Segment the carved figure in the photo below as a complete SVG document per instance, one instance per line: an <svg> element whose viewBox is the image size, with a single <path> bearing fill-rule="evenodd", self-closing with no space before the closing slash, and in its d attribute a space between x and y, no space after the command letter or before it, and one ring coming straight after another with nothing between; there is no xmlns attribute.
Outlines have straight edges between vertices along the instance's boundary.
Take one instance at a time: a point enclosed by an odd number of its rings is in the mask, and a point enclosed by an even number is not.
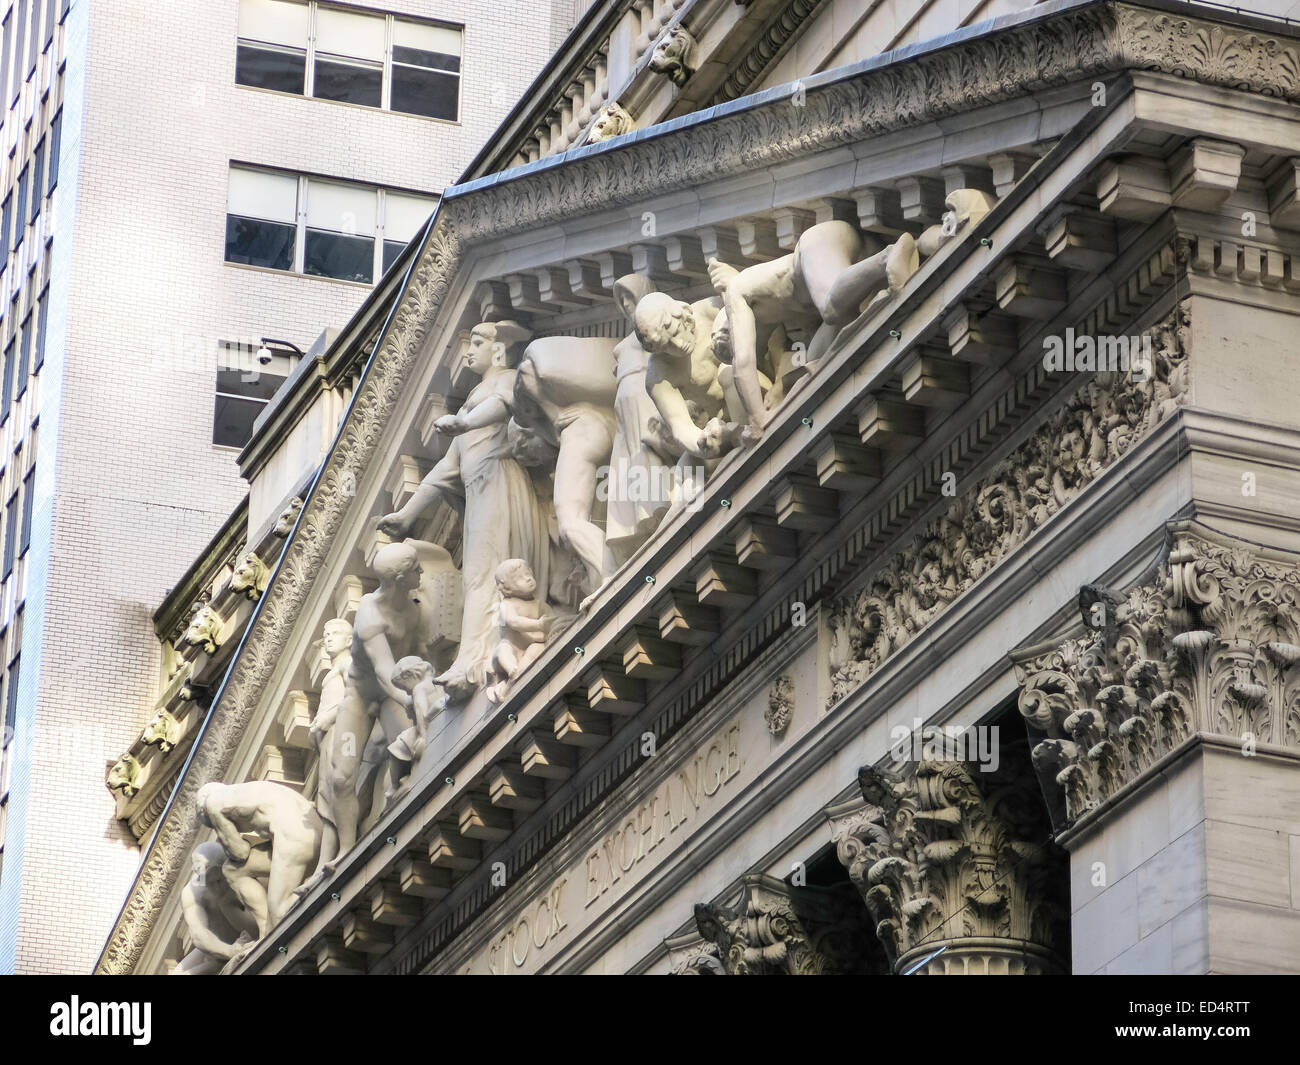
<svg viewBox="0 0 1300 1065"><path fill-rule="evenodd" d="M496 579L501 598L498 608L498 628L500 639L493 653L491 670L502 679L489 691L489 698L495 703L501 703L511 680L529 666L543 651L546 643L547 619L542 616L542 605L536 595L537 583L527 563L519 558L504 561L496 572Z"/></svg>
<svg viewBox="0 0 1300 1065"><path fill-rule="evenodd" d="M209 606L203 603L195 609L190 622L181 638L182 645L194 646L209 654L214 653L221 641L222 618Z"/></svg>
<svg viewBox="0 0 1300 1065"><path fill-rule="evenodd" d="M418 761L425 751L430 722L441 706L445 694L444 689L436 682L434 666L417 656L409 655L396 662L393 672L393 683L411 696L414 724L399 737L396 751L392 751L395 757L412 762Z"/></svg>
<svg viewBox="0 0 1300 1065"><path fill-rule="evenodd" d="M674 85L681 86L685 84L696 69L697 44L693 36L680 24L668 30L655 45L648 66L651 71L667 75Z"/></svg>
<svg viewBox="0 0 1300 1065"><path fill-rule="evenodd" d="M547 517L537 498L529 474L509 452L508 428L515 400L515 350L528 334L514 323L484 323L473 329L467 355L468 368L482 376L458 413L437 419L436 430L453 438L447 452L425 478L402 509L383 518L378 527L396 540L407 535L420 515L441 497L462 512L464 605L458 656L450 668L438 678L453 698L465 698L481 684L494 642L494 570L507 558L527 559L542 587L548 587L550 542Z"/></svg>
<svg viewBox="0 0 1300 1065"><path fill-rule="evenodd" d="M142 734L141 739L146 746L157 746L162 753L166 753L173 749L180 730L179 722L164 708L160 708L148 722Z"/></svg>
<svg viewBox="0 0 1300 1065"><path fill-rule="evenodd" d="M242 955L257 934L257 926L250 912L246 910L225 877L222 867L227 855L219 842L209 840L196 847L191 860L192 876L181 892L182 911L193 947L171 975L204 975L218 973L225 963Z"/></svg>
<svg viewBox="0 0 1300 1065"><path fill-rule="evenodd" d="M394 756L392 746L413 723L411 695L392 681L396 661L408 655L425 656L436 620L435 575L452 567L449 553L437 545L411 540L383 546L375 554L371 568L379 580L379 588L360 597L355 617L350 662L342 701L337 712L330 750L331 803L338 837L338 854L346 853L355 843L361 812L359 793L364 759L377 723L387 746L385 792L390 799L399 793L400 782L410 765ZM322 862L318 875L331 874L336 856Z"/></svg>
<svg viewBox="0 0 1300 1065"><path fill-rule="evenodd" d="M586 143L593 144L608 140L631 131L634 127L634 121L631 115L616 101L608 104L601 108L592 124Z"/></svg>
<svg viewBox="0 0 1300 1065"><path fill-rule="evenodd" d="M255 920L259 940L284 917L295 900L295 892L317 860L323 828L312 803L292 788L275 782L254 780L237 784L209 783L200 788L196 800L199 822L215 830L226 857L222 870L228 884Z"/></svg>
<svg viewBox="0 0 1300 1065"><path fill-rule="evenodd" d="M231 590L250 600L256 601L265 589L269 572L267 567L255 552L249 551L241 557L232 574L230 582Z"/></svg>
<svg viewBox="0 0 1300 1065"><path fill-rule="evenodd" d="M335 725L346 698L347 678L352 662L353 625L345 619L336 618L326 622L323 631L323 648L330 660L330 668L323 679L316 713L309 731L309 737L318 754L318 764L315 806L323 826L323 831L318 866L312 878L298 890L304 895L323 876L322 869L332 864L339 852L338 814L336 791L340 778L335 763Z"/></svg>
<svg viewBox="0 0 1300 1065"><path fill-rule="evenodd" d="M811 332L807 361L815 365L841 327L857 316L864 301L884 290L895 296L918 267L916 241L906 233L890 246L881 249L879 239L864 235L846 221L833 220L812 226L802 234L791 254L739 270L714 258L708 264L711 282L723 300L729 329L736 389L749 425L745 440L753 443L771 417L765 407L758 372L759 326L779 324Z"/></svg>
<svg viewBox="0 0 1300 1065"><path fill-rule="evenodd" d="M575 553L587 569L589 590L595 590L603 580L604 531L591 520L599 469L609 463L615 435L615 342L608 339L556 336L534 340L524 349L515 378L513 412L515 422L553 444L557 451L554 474L553 501L560 543Z"/></svg>
<svg viewBox="0 0 1300 1065"><path fill-rule="evenodd" d="M652 292L639 299L634 313L637 340L649 355L644 384L660 416L653 429L682 451L682 458L715 459L721 454L714 448L725 443L723 433L705 439L701 430L711 419L725 415L725 395L718 376L720 363L714 351L712 332L719 310L714 300L689 304L662 293Z"/></svg>
<svg viewBox="0 0 1300 1065"><path fill-rule="evenodd" d="M293 497L283 511L278 517L273 530L274 535L282 538L287 537L293 528L304 502L300 497Z"/></svg>
<svg viewBox="0 0 1300 1065"><path fill-rule="evenodd" d="M141 768L138 761L129 753L125 753L114 763L107 774L106 785L110 791L120 791L129 799L138 793L138 781Z"/></svg>
<svg viewBox="0 0 1300 1065"><path fill-rule="evenodd" d="M672 439L654 431L660 423L657 408L647 391L646 374L649 356L633 329L614 349L617 385L614 404L616 429L610 456L605 540L612 570L625 561L656 528L669 502L667 494L659 489L668 482L668 469L679 459L683 449ZM614 299L632 325L638 301L655 289L652 281L643 275L629 274L614 281Z"/></svg>

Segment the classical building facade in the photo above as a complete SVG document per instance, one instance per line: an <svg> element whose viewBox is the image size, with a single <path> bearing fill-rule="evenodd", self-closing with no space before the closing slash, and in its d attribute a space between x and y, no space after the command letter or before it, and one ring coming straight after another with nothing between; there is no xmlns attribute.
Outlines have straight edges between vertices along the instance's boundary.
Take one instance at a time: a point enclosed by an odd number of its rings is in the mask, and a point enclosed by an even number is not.
<svg viewBox="0 0 1300 1065"><path fill-rule="evenodd" d="M144 826L145 857L97 965L101 973L1180 973L1300 971L1300 420L1292 340L1300 290L1300 32L1284 19L1168 0L1059 0L1033 5L685 1L595 5L323 360L324 373L283 392L243 458L252 489L328 403L343 416L311 483L232 567L195 570L213 589L199 612L174 609L173 672L158 717L109 773L124 815Z"/></svg>
<svg viewBox="0 0 1300 1065"><path fill-rule="evenodd" d="M194 585L182 576L248 493L236 460L260 411L286 375L312 373L325 344L369 296L384 269L428 219L441 188L454 180L567 33L574 14L573 0L517 6L493 2L214 0L200 4L122 0L17 0L1 4L3 180L1 435L0 659L5 717L0 770L0 972L88 970L140 863L138 836L116 817L116 799L103 788L104 771L150 719L167 671L152 616L170 592ZM273 518L319 460L321 443L305 464L283 450L276 481L261 484ZM258 500L248 506L253 537L261 535ZM314 430L327 443L336 425L321 422Z"/></svg>

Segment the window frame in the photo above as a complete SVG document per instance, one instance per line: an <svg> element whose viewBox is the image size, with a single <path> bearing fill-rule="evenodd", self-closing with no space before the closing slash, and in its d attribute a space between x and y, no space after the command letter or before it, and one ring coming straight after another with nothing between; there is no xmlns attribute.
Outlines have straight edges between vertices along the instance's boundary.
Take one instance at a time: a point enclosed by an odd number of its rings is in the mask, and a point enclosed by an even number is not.
<svg viewBox="0 0 1300 1065"><path fill-rule="evenodd" d="M392 194L428 200L430 215L436 210L441 199L439 195L373 185L318 175L299 174L270 167L260 167L232 161L228 170L239 169L291 175L297 177L294 247L291 267L287 270L250 264L232 262L222 257L226 265L246 269L267 270L277 274L292 274L308 278L339 282L371 288L382 279L384 272L384 245L387 240L387 195ZM323 184L341 185L375 194L376 222L372 240L371 281L365 282L323 274L307 273L305 269L307 236L309 228L307 206L312 181ZM228 209L223 220L223 234L231 216Z"/></svg>
<svg viewBox="0 0 1300 1065"><path fill-rule="evenodd" d="M236 80L237 87L292 96L386 112L430 121L460 125L462 121L465 24L337 3L323 3L318 0L301 0L309 8L303 92L299 93L244 84ZM381 81L379 106L342 100L333 100L315 95L318 25L318 15L322 9L384 20L384 54L380 65ZM453 71L427 68L456 78L456 114L450 118L393 109L391 105L393 66L413 66L405 63L395 64L393 56L395 26L398 21L432 26L454 31L460 36L459 70ZM242 44L259 44L236 34L236 52ZM350 59L358 64L374 62L355 56L336 56L340 59ZM321 53L335 57L337 53Z"/></svg>

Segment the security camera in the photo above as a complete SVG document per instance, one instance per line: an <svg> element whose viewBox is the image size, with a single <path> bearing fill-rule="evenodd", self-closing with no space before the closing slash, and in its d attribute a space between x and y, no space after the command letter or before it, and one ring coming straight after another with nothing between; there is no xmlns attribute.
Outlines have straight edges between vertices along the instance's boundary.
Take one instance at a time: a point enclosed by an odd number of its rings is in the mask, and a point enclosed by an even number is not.
<svg viewBox="0 0 1300 1065"><path fill-rule="evenodd" d="M262 366L269 365L273 360L273 355L270 349L266 345L262 345L257 353L257 360Z"/></svg>

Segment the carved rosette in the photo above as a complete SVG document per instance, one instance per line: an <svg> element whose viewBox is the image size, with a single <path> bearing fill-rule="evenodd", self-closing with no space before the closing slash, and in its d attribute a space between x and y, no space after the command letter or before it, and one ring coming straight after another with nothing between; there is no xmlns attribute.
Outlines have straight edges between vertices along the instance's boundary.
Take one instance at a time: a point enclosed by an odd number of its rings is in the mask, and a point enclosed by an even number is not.
<svg viewBox="0 0 1300 1065"><path fill-rule="evenodd" d="M694 915L700 936L715 948L717 961L727 975L824 975L881 972L879 951L862 925L856 900L838 890L815 887L793 887L778 879L759 874L745 876L739 898L728 905L697 904Z"/></svg>
<svg viewBox="0 0 1300 1065"><path fill-rule="evenodd" d="M777 677L768 693L768 705L764 712L764 718L770 735L782 737L788 728L795 709L795 689L793 679L790 675L784 674Z"/></svg>
<svg viewBox="0 0 1300 1065"><path fill-rule="evenodd" d="M981 772L976 764L955 761L916 763L904 777L866 766L858 773L862 797L827 810L836 852L876 923L876 932L896 973L959 974L996 973L1041 974L1063 972L1068 908L1064 894L1066 875L1064 857L1049 843L1040 800L1025 767L1005 758L998 773Z"/></svg>
<svg viewBox="0 0 1300 1065"><path fill-rule="evenodd" d="M1033 750L1033 762L1058 831L1063 831L1121 792L1159 761L1200 733L1229 737L1245 745L1270 744L1300 748L1300 565L1272 552L1272 557L1231 539L1174 527L1166 561L1122 596L1090 587L1081 593L1082 625L1094 631L1012 652L1021 683L1019 708L1040 740Z"/></svg>
<svg viewBox="0 0 1300 1065"><path fill-rule="evenodd" d="M1153 373L1144 381L1122 373L1097 373L1027 441L1017 448L876 572L859 591L833 600L828 611L832 705L863 682L958 598L1176 410L1188 392L1187 309L1181 305L1168 319L1153 328Z"/></svg>

